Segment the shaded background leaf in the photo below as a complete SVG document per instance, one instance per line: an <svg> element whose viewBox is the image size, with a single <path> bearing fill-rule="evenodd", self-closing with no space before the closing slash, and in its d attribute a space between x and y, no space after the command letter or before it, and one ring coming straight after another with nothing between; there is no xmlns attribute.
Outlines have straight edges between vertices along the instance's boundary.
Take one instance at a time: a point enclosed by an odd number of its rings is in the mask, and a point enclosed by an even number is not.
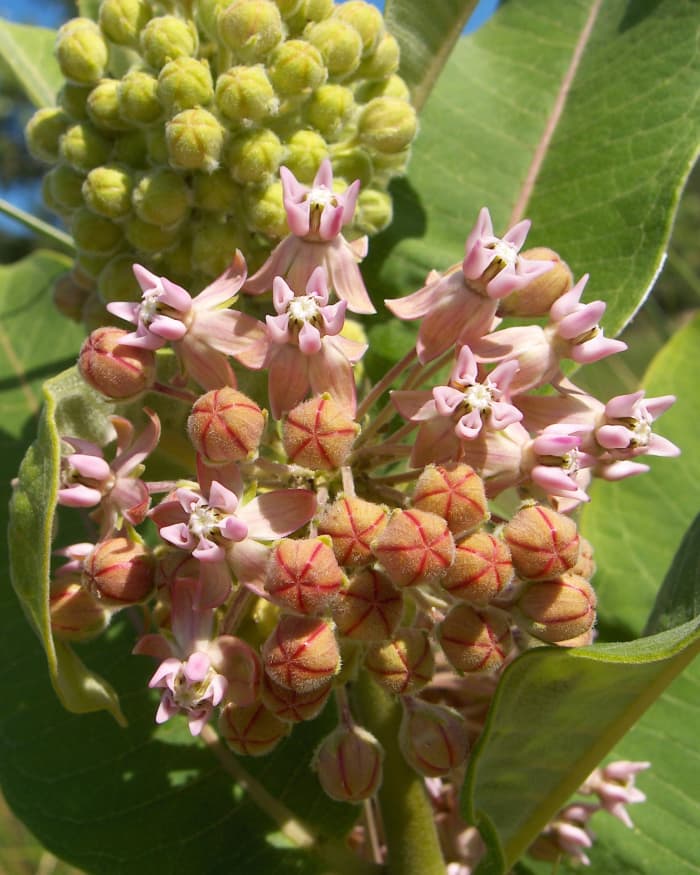
<svg viewBox="0 0 700 875"><path fill-rule="evenodd" d="M27 96L36 107L54 106L56 93L63 83L63 78L54 54L55 31L45 28L8 22L0 19L0 55Z"/></svg>

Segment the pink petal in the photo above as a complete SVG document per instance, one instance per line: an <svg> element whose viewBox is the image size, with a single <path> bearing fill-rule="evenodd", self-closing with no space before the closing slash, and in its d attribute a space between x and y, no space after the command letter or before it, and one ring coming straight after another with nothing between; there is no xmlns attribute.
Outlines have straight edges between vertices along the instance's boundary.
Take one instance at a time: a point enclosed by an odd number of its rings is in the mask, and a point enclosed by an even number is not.
<svg viewBox="0 0 700 875"><path fill-rule="evenodd" d="M610 355L624 351L628 348L625 342L614 339L606 338L601 331L597 336L589 340L582 344L578 344L571 347L569 352L568 357L580 364L589 364L600 360Z"/></svg>
<svg viewBox="0 0 700 875"><path fill-rule="evenodd" d="M227 562L223 560L219 562L203 563L201 570L201 585L195 605L205 614L218 607L227 600L232 590L231 574Z"/></svg>
<svg viewBox="0 0 700 875"><path fill-rule="evenodd" d="M212 708L210 705L205 705L195 710L188 711L188 727L191 734L194 738L199 735L211 716Z"/></svg>
<svg viewBox="0 0 700 875"><path fill-rule="evenodd" d="M505 233L502 239L503 241L511 244L518 251L522 248L530 229L531 225L531 221L526 219L519 222Z"/></svg>
<svg viewBox="0 0 700 875"><path fill-rule="evenodd" d="M211 666L210 660L208 655L199 651L190 655L185 664L183 672L186 678L189 683L197 683L203 681L206 677Z"/></svg>
<svg viewBox="0 0 700 875"><path fill-rule="evenodd" d="M273 282L273 304L278 314L282 314L286 312L289 304L295 297L294 292L281 276L276 276Z"/></svg>
<svg viewBox="0 0 700 875"><path fill-rule="evenodd" d="M218 481L214 480L211 484L208 495L208 504L212 507L222 510L229 514L235 513L239 503L237 495Z"/></svg>
<svg viewBox="0 0 700 875"><path fill-rule="evenodd" d="M173 648L171 644L163 635L157 634L147 634L140 638L132 650L132 654L139 655L145 655L153 657L161 661L170 658L174 656Z"/></svg>
<svg viewBox="0 0 700 875"><path fill-rule="evenodd" d="M594 328L598 324L606 309L606 304L602 301L594 301L584 306L565 316L562 320L558 322L557 333L566 340L572 340Z"/></svg>
<svg viewBox="0 0 700 875"><path fill-rule="evenodd" d="M276 347L271 356L268 373L268 392L272 416L277 419L297 405L305 398L309 388L308 368L307 361L298 348L289 345Z"/></svg>
<svg viewBox="0 0 700 875"><path fill-rule="evenodd" d="M229 516L220 524L219 529L224 537L228 540L237 542L245 539L248 535L248 527L246 523L235 516Z"/></svg>
<svg viewBox="0 0 700 875"><path fill-rule="evenodd" d="M246 280L247 270L245 260L241 251L237 249L231 263L227 269L201 292L195 297L192 303L197 310L212 309L219 307L231 301L238 293Z"/></svg>
<svg viewBox="0 0 700 875"><path fill-rule="evenodd" d="M589 278L589 274L585 274L569 291L556 300L550 309L550 319L554 322L559 322L570 313L575 312L587 282Z"/></svg>
<svg viewBox="0 0 700 875"><path fill-rule="evenodd" d="M192 551L192 555L201 562L205 564L223 563L226 557L224 548L208 538L204 537L200 537L196 547ZM162 529L161 536L165 537Z"/></svg>
<svg viewBox="0 0 700 875"><path fill-rule="evenodd" d="M304 322L298 335L299 344L299 348L303 354L312 357L319 353L322 345L321 340L321 335L319 331L315 326L308 322Z"/></svg>
<svg viewBox="0 0 700 875"><path fill-rule="evenodd" d="M187 332L187 328L182 321L161 314L157 314L150 323L149 330L154 334L171 342L181 340Z"/></svg>
<svg viewBox="0 0 700 875"><path fill-rule="evenodd" d="M178 311L184 314L188 313L192 306L192 298L186 290L177 284L164 277L160 279L162 290L159 296L160 301Z"/></svg>
<svg viewBox="0 0 700 875"><path fill-rule="evenodd" d="M269 559L270 550L271 549L256 541L249 538L244 541L234 544L229 551L229 560L235 576L241 584L262 589Z"/></svg>
<svg viewBox="0 0 700 875"><path fill-rule="evenodd" d="M182 664L180 660L173 657L165 659L158 667L147 685L151 688L168 686L172 683L172 679L180 669Z"/></svg>
<svg viewBox="0 0 700 875"><path fill-rule="evenodd" d="M179 713L180 709L172 700L170 691L166 691L161 698L161 700L156 715L155 720L157 724L162 724L174 716Z"/></svg>
<svg viewBox="0 0 700 875"><path fill-rule="evenodd" d="M226 385L234 387L237 385L235 376L225 355L215 351L198 337L189 333L185 338L174 346L174 350L181 361L184 369L198 384L206 390L216 389Z"/></svg>
<svg viewBox="0 0 700 875"><path fill-rule="evenodd" d="M672 395L666 395L653 398L649 398L645 400L643 405L654 421L657 418L673 405L676 400L676 396Z"/></svg>
<svg viewBox="0 0 700 875"><path fill-rule="evenodd" d="M316 395L328 392L337 403L353 417L356 410L356 387L354 374L352 366L340 350L333 344L334 338L326 338L318 354L308 358L308 375L312 393Z"/></svg>
<svg viewBox="0 0 700 875"><path fill-rule="evenodd" d="M649 439L646 449L647 454L662 457L678 457L681 453L681 449L669 440L659 435L652 434Z"/></svg>
<svg viewBox="0 0 700 875"><path fill-rule="evenodd" d="M582 503L590 500L589 496L579 487L572 478L559 468L540 465L536 465L532 470L530 475L533 482L544 489L548 494L570 498L574 498Z"/></svg>
<svg viewBox="0 0 700 875"><path fill-rule="evenodd" d="M297 237L290 235L281 241L258 271L244 283L242 291L247 294L258 295L271 289L273 285L273 281L276 276L282 276L286 275L298 252L300 241Z"/></svg>
<svg viewBox="0 0 700 875"><path fill-rule="evenodd" d="M477 382L478 374L477 363L472 351L468 345L463 345L460 349L457 357L457 361L451 373L452 379L461 383L472 385Z"/></svg>
<svg viewBox="0 0 700 875"><path fill-rule="evenodd" d="M267 337L266 327L262 322L237 310L199 311L191 332L206 342L210 347L223 354L236 357L245 352L254 344Z"/></svg>
<svg viewBox="0 0 700 875"><path fill-rule="evenodd" d="M214 482L217 481L238 496L243 492L243 483L239 468L237 463L233 462L220 465L211 465L205 464L199 455L197 458L197 478L203 494L209 495Z"/></svg>
<svg viewBox="0 0 700 875"><path fill-rule="evenodd" d="M321 163L312 183L312 188L324 187L330 191L332 191L333 183L333 174L331 160L325 157Z"/></svg>
<svg viewBox="0 0 700 875"><path fill-rule="evenodd" d="M285 166L281 166L279 171L282 184L284 197L296 200L302 200L309 190L309 187L299 182L291 171ZM316 185L316 180L314 180L314 185Z"/></svg>
<svg viewBox="0 0 700 875"><path fill-rule="evenodd" d="M92 507L99 504L102 499L102 494L99 490L90 488L81 484L76 484L69 487L58 490L57 497L58 503L63 506L78 508L83 507Z"/></svg>
<svg viewBox="0 0 700 875"><path fill-rule="evenodd" d="M143 292L146 292L160 287L160 278L142 265L135 262L132 267L133 272L137 281Z"/></svg>
<svg viewBox="0 0 700 875"><path fill-rule="evenodd" d="M196 541L194 537L190 532L188 526L184 523L179 523L162 527L159 532L160 537L177 547L184 550L191 550L196 546Z"/></svg>
<svg viewBox="0 0 700 875"><path fill-rule="evenodd" d="M377 312L369 296L361 273L357 264L357 257L354 250L341 235L327 245L325 260L325 264L331 286L339 298L347 302L348 309L355 313L362 314L371 314Z"/></svg>
<svg viewBox="0 0 700 875"><path fill-rule="evenodd" d="M359 361L367 350L369 345L364 343L347 338L341 335L334 335L332 339L333 346L340 350L344 357L353 364Z"/></svg>
<svg viewBox="0 0 700 875"><path fill-rule="evenodd" d="M160 440L161 430L160 421L156 413L148 408L144 408L144 412L148 418L146 426L130 447L125 444L123 449L115 458L112 464L114 472L117 476L130 473L136 466L140 465L155 448ZM130 430L134 430L130 423L128 423Z"/></svg>
<svg viewBox="0 0 700 875"><path fill-rule="evenodd" d="M316 511L316 497L313 492L302 489L284 489L262 494L253 499L239 510L238 517L248 525L249 537L253 539L271 540L289 535L307 523Z"/></svg>
<svg viewBox="0 0 700 875"><path fill-rule="evenodd" d="M395 390L390 393L390 400L394 406L405 419L413 421L420 421L434 418L437 414L436 406L430 390Z"/></svg>
<svg viewBox="0 0 700 875"><path fill-rule="evenodd" d="M141 304L129 302L109 302L106 306L108 312L124 320L135 324L137 322Z"/></svg>
<svg viewBox="0 0 700 875"><path fill-rule="evenodd" d="M491 414L488 421L489 428L502 429L522 420L523 416L522 412L513 405L505 402L492 402L491 407Z"/></svg>
<svg viewBox="0 0 700 875"><path fill-rule="evenodd" d="M345 321L347 306L347 301L340 301L333 305L324 305L321 309L321 313L324 323L325 335L338 335L342 330Z"/></svg>
<svg viewBox="0 0 700 875"><path fill-rule="evenodd" d="M110 500L119 510L128 522L134 525L138 525L145 519L150 503L150 495L145 484L139 479L122 477L118 479L110 494Z"/></svg>
<svg viewBox="0 0 700 875"><path fill-rule="evenodd" d="M644 390L633 393L612 397L605 405L605 413L608 417L613 419L628 418L637 418L638 410L638 403L644 396ZM674 396L665 396L669 398Z"/></svg>
<svg viewBox="0 0 700 875"><path fill-rule="evenodd" d="M455 432L460 439L471 440L477 437L483 425L483 421L479 411L473 410L461 417L455 427Z"/></svg>
<svg viewBox="0 0 700 875"><path fill-rule="evenodd" d="M632 432L624 426L618 425L608 425L598 428L595 432L595 436L600 446L608 450L619 449L623 449L628 447L633 436Z"/></svg>
<svg viewBox="0 0 700 875"><path fill-rule="evenodd" d="M464 400L464 394L460 391L449 386L438 386L433 389L432 392L435 403L435 410L441 416L448 417L455 413Z"/></svg>
<svg viewBox="0 0 700 875"><path fill-rule="evenodd" d="M425 421L420 426L412 450L410 459L412 467L423 467L428 464L457 460L461 454L461 443L455 432L454 424L451 419L441 417Z"/></svg>

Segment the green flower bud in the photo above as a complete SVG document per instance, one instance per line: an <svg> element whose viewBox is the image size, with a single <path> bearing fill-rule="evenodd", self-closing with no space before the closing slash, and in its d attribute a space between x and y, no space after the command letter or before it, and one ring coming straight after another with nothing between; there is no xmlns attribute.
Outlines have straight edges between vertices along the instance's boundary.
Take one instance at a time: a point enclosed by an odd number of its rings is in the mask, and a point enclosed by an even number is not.
<svg viewBox="0 0 700 875"><path fill-rule="evenodd" d="M166 228L178 226L189 214L191 195L188 187L182 176L172 170L160 168L142 177L133 192L132 200L136 214L141 220Z"/></svg>
<svg viewBox="0 0 700 875"><path fill-rule="evenodd" d="M94 291L96 285L96 281L100 273L111 258L111 254L93 254L86 252L79 251L75 263L75 273L87 284L89 280L90 291ZM85 308L92 307L92 294L86 300L83 311L85 314ZM107 324L104 320L102 322L90 323L91 327L97 327L98 325ZM104 314L104 307L101 312Z"/></svg>
<svg viewBox="0 0 700 875"><path fill-rule="evenodd" d="M380 744L374 736L366 730L357 726L341 726L325 738L314 754L311 766L318 774L319 780L326 794L333 799L342 802L358 803L371 798L378 790L382 781L382 763L384 752Z"/></svg>
<svg viewBox="0 0 700 875"><path fill-rule="evenodd" d="M61 158L76 169L86 171L105 163L109 158L112 147L110 140L103 136L88 122L76 124L67 129L59 141L59 154Z"/></svg>
<svg viewBox="0 0 700 875"><path fill-rule="evenodd" d="M379 153L392 155L400 152L411 144L417 132L417 120L414 108L403 100L387 97L379 97L372 100L366 105L359 119L358 132L362 144Z"/></svg>
<svg viewBox="0 0 700 875"><path fill-rule="evenodd" d="M92 89L91 86L80 85L69 82L65 82L58 95L58 102L73 121L84 121L88 119L87 106L87 98Z"/></svg>
<svg viewBox="0 0 700 875"><path fill-rule="evenodd" d="M391 223L393 216L393 206L391 197L384 191L369 188L360 190L357 203L357 208L354 218L353 225L363 233L371 235L377 234Z"/></svg>
<svg viewBox="0 0 700 875"><path fill-rule="evenodd" d="M189 234L183 234L170 249L165 252L159 260L159 267L158 271L180 285L186 286L192 284L192 240Z"/></svg>
<svg viewBox="0 0 700 875"><path fill-rule="evenodd" d="M227 164L234 179L240 183L263 185L270 182L277 171L285 156L285 149L276 134L271 129L261 129L239 135L231 143L227 151Z"/></svg>
<svg viewBox="0 0 700 875"><path fill-rule="evenodd" d="M260 122L267 117L278 113L279 102L265 70L262 66L235 66L219 76L216 85L216 102L218 110L226 119L239 124L249 121Z"/></svg>
<svg viewBox="0 0 700 875"><path fill-rule="evenodd" d="M385 33L379 42L375 50L362 62L357 71L357 78L376 80L385 79L398 71L400 58L400 49L397 40L390 33Z"/></svg>
<svg viewBox="0 0 700 875"><path fill-rule="evenodd" d="M287 97L300 97L308 94L326 81L327 73L321 54L314 46L304 40L288 40L278 47L271 56L268 70L270 78L278 94Z"/></svg>
<svg viewBox="0 0 700 875"><path fill-rule="evenodd" d="M344 86L335 84L327 84L319 87L311 97L306 107L306 117L311 125L316 128L325 139L331 142L340 139L346 126L351 122L355 112L355 103L352 91Z"/></svg>
<svg viewBox="0 0 700 875"><path fill-rule="evenodd" d="M82 186L82 193L87 207L95 213L108 218L117 219L125 216L130 212L133 181L130 173L126 168L113 164L96 167L89 172Z"/></svg>
<svg viewBox="0 0 700 875"><path fill-rule="evenodd" d="M310 23L322 21L330 16L334 9L334 0L302 0L295 13L288 16L287 22L290 32L295 33L300 33Z"/></svg>
<svg viewBox="0 0 700 875"><path fill-rule="evenodd" d="M166 124L166 139L170 166L180 169L212 171L218 167L224 140L224 131L216 117L206 110L198 108L181 111Z"/></svg>
<svg viewBox="0 0 700 875"><path fill-rule="evenodd" d="M283 39L283 31L281 17L278 7L270 0L235 0L218 15L218 35L225 45L235 53L236 57L249 65L264 61L267 56Z"/></svg>
<svg viewBox="0 0 700 875"><path fill-rule="evenodd" d="M326 142L321 135L309 130L296 131L287 143L288 153L284 161L285 165L291 170L297 180L305 184L311 183L322 161L328 157L329 151Z"/></svg>
<svg viewBox="0 0 700 875"><path fill-rule="evenodd" d="M334 9L333 16L351 25L360 35L362 42L362 51L365 56L375 50L380 39L384 34L385 30L383 17L380 11L370 3L359 0L349 0Z"/></svg>
<svg viewBox="0 0 700 875"><path fill-rule="evenodd" d="M131 245L142 252L150 254L156 254L175 245L178 234L177 229L166 229L150 223L145 222L137 216L131 216L125 226L125 236Z"/></svg>
<svg viewBox="0 0 700 875"><path fill-rule="evenodd" d="M41 194L44 205L52 212L60 216L64 212L59 203L54 198L50 187L48 178L46 176L42 179L41 186Z"/></svg>
<svg viewBox="0 0 700 875"><path fill-rule="evenodd" d="M103 32L108 39L117 44L137 48L140 31L145 27L151 16L150 4L144 0L102 0L99 11L99 23Z"/></svg>
<svg viewBox="0 0 700 875"><path fill-rule="evenodd" d="M296 14L299 10L303 0L275 0L276 4L279 9L281 14L284 19L288 18Z"/></svg>
<svg viewBox="0 0 700 875"><path fill-rule="evenodd" d="M399 75L393 74L386 79L379 81L370 81L361 83L355 90L355 97L358 103L366 103L377 97L393 97L408 101L410 101L410 91L404 80Z"/></svg>
<svg viewBox="0 0 700 875"><path fill-rule="evenodd" d="M167 63L160 72L158 79L157 95L163 107L171 114L190 108L208 104L212 99L214 94L212 76L207 62L188 57L179 57Z"/></svg>
<svg viewBox="0 0 700 875"><path fill-rule="evenodd" d="M218 41L218 15L222 11L230 4L231 0L199 0L195 5L195 14L197 23L200 29L208 38L214 42Z"/></svg>
<svg viewBox="0 0 700 875"><path fill-rule="evenodd" d="M276 181L261 192L257 188L247 190L245 194L245 208L249 227L253 230L274 239L280 239L289 233L283 201L282 185L280 181Z"/></svg>
<svg viewBox="0 0 700 875"><path fill-rule="evenodd" d="M130 253L123 253L112 257L99 274L97 288L100 297L104 304L114 301L138 301L141 297L141 289L133 272L134 256Z"/></svg>
<svg viewBox="0 0 700 875"><path fill-rule="evenodd" d="M108 60L108 47L97 24L88 18L76 18L67 22L58 30L55 47L56 56L60 69L66 79L79 84L89 84L98 81L104 74Z"/></svg>
<svg viewBox="0 0 700 875"><path fill-rule="evenodd" d="M194 206L199 209L220 214L235 214L240 208L240 201L241 191L226 169L221 168L211 173L195 173L192 177L192 185L194 200Z"/></svg>
<svg viewBox="0 0 700 875"><path fill-rule="evenodd" d="M366 150L359 147L349 149L342 146L340 148L331 152L331 159L335 178L341 177L350 182L359 179L362 187L369 185L373 178L374 172L372 160Z"/></svg>
<svg viewBox="0 0 700 875"><path fill-rule="evenodd" d="M146 166L148 157L147 150L147 140L144 132L137 130L125 133L118 137L114 144L114 159L119 162L135 169L141 168ZM164 144L164 135L163 137L163 146L164 154L168 154Z"/></svg>
<svg viewBox="0 0 700 875"><path fill-rule="evenodd" d="M140 48L145 61L152 67L159 70L170 60L185 56L194 56L197 46L196 29L193 24L173 15L165 15L152 18L140 33Z"/></svg>
<svg viewBox="0 0 700 875"><path fill-rule="evenodd" d="M115 79L103 79L92 89L87 99L86 107L89 118L97 128L107 131L120 131L128 129L128 124L121 115L120 86L120 81Z"/></svg>
<svg viewBox="0 0 700 875"><path fill-rule="evenodd" d="M159 166L168 165L169 161L169 152L166 137L166 128L157 125L145 131L145 137L147 153L147 162L152 166Z"/></svg>
<svg viewBox="0 0 700 875"><path fill-rule="evenodd" d="M44 179L46 188L52 201L59 207L61 212L69 212L83 206L82 186L85 176L68 165L64 164L58 164L47 173Z"/></svg>
<svg viewBox="0 0 700 875"><path fill-rule="evenodd" d="M362 40L359 33L349 24L334 17L309 26L305 31L305 35L309 42L318 49L328 70L329 76L342 79L351 75L359 66L362 55Z"/></svg>
<svg viewBox="0 0 700 875"><path fill-rule="evenodd" d="M230 264L232 255L236 249L244 249L245 243L237 227L232 222L224 223L212 218L201 221L193 231L192 256L192 266L207 277L212 278L221 274Z"/></svg>
<svg viewBox="0 0 700 875"><path fill-rule="evenodd" d="M123 120L134 125L149 125L160 119L163 113L162 107L158 98L158 82L156 78L145 72L136 70L128 73L122 78L119 88L119 110Z"/></svg>
<svg viewBox="0 0 700 875"><path fill-rule="evenodd" d="M102 256L110 255L118 250L122 242L122 232L118 225L107 218L97 215L87 208L81 208L74 213L71 223L71 231L78 249L82 252Z"/></svg>
<svg viewBox="0 0 700 875"><path fill-rule="evenodd" d="M30 119L25 130L25 136L28 149L30 153L35 159L48 163L53 163L57 161L59 153L59 143L62 136L69 127L70 121L65 112L57 107L43 107L35 112Z"/></svg>

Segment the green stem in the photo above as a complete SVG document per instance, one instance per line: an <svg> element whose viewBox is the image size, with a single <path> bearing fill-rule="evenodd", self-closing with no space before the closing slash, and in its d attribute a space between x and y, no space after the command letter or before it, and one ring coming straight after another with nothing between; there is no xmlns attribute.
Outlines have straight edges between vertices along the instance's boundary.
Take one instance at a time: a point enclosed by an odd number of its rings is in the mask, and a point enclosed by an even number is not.
<svg viewBox="0 0 700 875"><path fill-rule="evenodd" d="M388 850L387 871L390 875L444 875L446 867L435 827L433 809L426 795L423 779L407 765L400 752L398 745L401 710L397 702L372 681L364 670L353 687L353 695L356 705L355 710L362 725L375 735L384 748L383 779L378 796L386 845Z"/></svg>
<svg viewBox="0 0 700 875"><path fill-rule="evenodd" d="M40 235L50 238L61 250L66 252L71 255L75 253L75 244L70 236L31 214L13 205L4 199L0 198L0 211L31 229Z"/></svg>

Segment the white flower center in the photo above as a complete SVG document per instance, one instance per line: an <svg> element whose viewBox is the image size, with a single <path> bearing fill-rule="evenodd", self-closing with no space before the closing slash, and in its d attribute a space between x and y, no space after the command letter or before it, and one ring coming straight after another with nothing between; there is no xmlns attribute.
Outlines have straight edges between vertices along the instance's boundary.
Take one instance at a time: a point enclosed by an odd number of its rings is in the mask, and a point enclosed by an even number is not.
<svg viewBox="0 0 700 875"><path fill-rule="evenodd" d="M500 264L501 269L514 266L518 257L518 250L511 244L503 240L499 240L488 247L494 251L494 260Z"/></svg>
<svg viewBox="0 0 700 875"><path fill-rule="evenodd" d="M317 187L310 190L307 197L309 203L310 209L322 209L329 205L337 206L337 197L333 191L324 187Z"/></svg>
<svg viewBox="0 0 700 875"><path fill-rule="evenodd" d="M179 669L174 679L173 684L174 688L173 695L173 701L181 708L186 710L194 708L204 700L208 698L211 683L215 674L214 670L210 667L205 678L201 681L197 682L189 682L186 677L184 672L184 668Z"/></svg>
<svg viewBox="0 0 700 875"><path fill-rule="evenodd" d="M158 311L159 301L159 292L156 290L151 290L144 293L140 307L139 314L142 322L146 325L150 324Z"/></svg>
<svg viewBox="0 0 700 875"><path fill-rule="evenodd" d="M632 433L631 444L636 447L645 447L648 445L652 432L651 423L646 419L641 420L635 420L632 428L631 429Z"/></svg>
<svg viewBox="0 0 700 875"><path fill-rule="evenodd" d="M490 410L493 397L492 393L489 387L483 384L474 384L466 389L463 394L464 396L464 403L472 410L476 410L482 412Z"/></svg>
<svg viewBox="0 0 700 875"><path fill-rule="evenodd" d="M220 522L220 515L218 511L203 503L195 507L191 513L188 526L190 531L195 537L202 538L208 538L212 531L217 530Z"/></svg>
<svg viewBox="0 0 700 875"><path fill-rule="evenodd" d="M300 296L291 300L288 306L287 310L290 320L297 323L310 322L317 322L320 315L320 311L316 300L310 296Z"/></svg>

